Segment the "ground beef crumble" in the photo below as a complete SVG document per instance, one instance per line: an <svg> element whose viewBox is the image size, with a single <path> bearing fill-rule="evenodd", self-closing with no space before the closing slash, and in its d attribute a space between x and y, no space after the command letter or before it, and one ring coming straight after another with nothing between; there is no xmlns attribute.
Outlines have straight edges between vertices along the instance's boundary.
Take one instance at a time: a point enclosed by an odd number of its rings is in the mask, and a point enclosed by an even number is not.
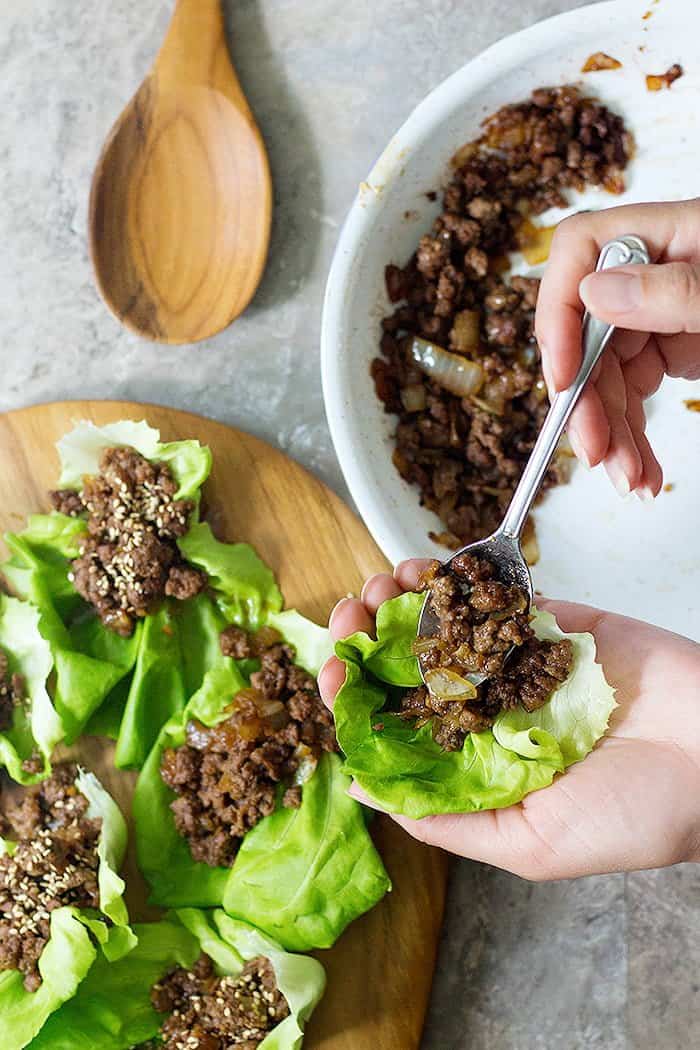
<svg viewBox="0 0 700 1050"><path fill-rule="evenodd" d="M493 563L466 552L452 560L451 569L432 561L419 583L419 588L429 590L432 610L439 622L436 637L416 639L416 650L424 672L447 672L448 677L459 676L458 682L470 674L485 674L489 677L475 690L477 695L465 700L447 700L424 686L405 692L401 702L401 717L420 726L432 720L434 738L446 750L460 750L468 732L481 732L490 727L500 712L520 705L532 712L547 703L555 688L569 677L573 663L573 648L568 638L555 642L537 639L529 622L527 594L519 588L499 582Z"/></svg>
<svg viewBox="0 0 700 1050"><path fill-rule="evenodd" d="M39 786L26 790L18 802L8 804L5 809L3 834L18 845L13 854L0 856L0 970L16 969L24 975L24 987L32 993L42 984L37 961L50 937L50 916L55 909L68 905L83 908L97 908L99 904L97 848L101 821L86 818L89 802L76 788L77 767L69 762L54 767L53 775Z"/></svg>
<svg viewBox="0 0 700 1050"><path fill-rule="evenodd" d="M231 866L246 832L274 810L282 788L282 806L295 809L302 803L302 783L314 769L322 751L337 751L333 719L320 698L315 678L294 663L294 651L272 628L263 628L255 637L232 626L221 634L221 651L238 659L259 658L260 668L252 674L250 687L239 692L228 709L228 717L211 728L192 720L187 726L185 744L164 753L161 765L162 780L178 795L171 805L178 831L188 840L193 859L214 866Z"/></svg>
<svg viewBox="0 0 700 1050"><path fill-rule="evenodd" d="M183 600L198 594L207 584L206 574L186 563L181 556L175 540L186 534L193 501L174 499L178 486L168 466L163 463L152 463L130 447L107 448L101 457L98 476L84 478L82 491L61 490L50 493L53 508L76 518L87 512L87 535L80 548L80 556L72 563L72 579L79 594L95 608L104 625L123 636L130 636L137 618L144 617L155 604L168 596Z"/></svg>
<svg viewBox="0 0 700 1050"><path fill-rule="evenodd" d="M549 407L533 327L539 280L520 276L505 281L509 253L521 246L528 217L568 203L564 191L597 184L616 194L624 188L622 173L632 154L632 141L621 118L597 102L568 87L535 90L528 101L502 108L485 122L482 136L457 152L453 178L445 190L441 213L405 267L386 267L386 291L396 310L382 321L381 355L371 363L375 389L387 412L398 417L393 459L400 476L420 490L421 503L441 517L445 529L432 538L454 548L490 534L501 520ZM479 362L485 374L479 394L460 399L422 373L409 349L415 336ZM567 480L568 459L560 456L550 467L543 489Z"/></svg>
<svg viewBox="0 0 700 1050"><path fill-rule="evenodd" d="M9 660L6 652L0 648L0 732L4 732L13 725L15 709L26 701L26 685L23 676L17 673L11 673L9 667Z"/></svg>
<svg viewBox="0 0 700 1050"><path fill-rule="evenodd" d="M267 1034L289 1015L289 1006L278 988L275 973L268 959L261 956L250 960L238 976L217 976L212 961L206 954L202 954L191 970L176 969L152 987L151 996L153 1006L159 1013L168 1014L160 1029L162 1043L155 1044L171 1050L256 1050Z"/></svg>

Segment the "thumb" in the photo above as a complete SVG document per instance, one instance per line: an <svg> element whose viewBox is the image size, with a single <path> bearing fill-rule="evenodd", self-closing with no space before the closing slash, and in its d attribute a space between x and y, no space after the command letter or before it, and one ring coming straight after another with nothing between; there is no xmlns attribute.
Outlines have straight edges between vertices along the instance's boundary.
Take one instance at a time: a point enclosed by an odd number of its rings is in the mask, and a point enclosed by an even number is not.
<svg viewBox="0 0 700 1050"><path fill-rule="evenodd" d="M586 308L597 318L630 330L669 334L684 332L700 333L700 268L683 261L652 265L632 265L589 274L580 282L579 293Z"/></svg>

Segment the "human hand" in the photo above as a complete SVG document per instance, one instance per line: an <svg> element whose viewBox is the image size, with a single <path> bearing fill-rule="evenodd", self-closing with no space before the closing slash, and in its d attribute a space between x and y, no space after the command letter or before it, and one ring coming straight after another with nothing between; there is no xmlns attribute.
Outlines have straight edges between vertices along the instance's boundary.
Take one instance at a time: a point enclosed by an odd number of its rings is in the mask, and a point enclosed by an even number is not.
<svg viewBox="0 0 700 1050"><path fill-rule="evenodd" d="M567 431L575 454L589 467L602 462L620 495L634 491L643 499L651 499L662 489L663 473L645 434L644 400L656 391L664 376L700 379L700 199L686 202L632 205L576 215L564 220L557 228L539 294L535 327L542 354L543 369L550 395L567 388L575 376L581 360L581 323L584 307L601 320L620 326L572 415ZM640 235L649 247L652 265L628 265L600 273L593 273L601 247L608 241L628 232Z"/></svg>
<svg viewBox="0 0 700 1050"><path fill-rule="evenodd" d="M542 600L539 604L554 614L562 630L592 632L608 682L615 688L618 707L613 713L609 732L589 756L555 779L551 786L527 795L520 804L505 809L474 813L432 816L417 821L394 815L394 819L415 838L464 856L498 866L525 878L537 881L670 865L683 861L700 861L700 703L697 684L700 679L700 644L643 623L580 605ZM330 628L335 641L359 630L373 633L376 611L381 603L415 587L425 561L414 560L401 563L393 575L376 575L366 582L360 599L344 599L332 610ZM344 680L344 664L333 656L320 672L319 685L324 700L330 708ZM373 805L355 784L349 792L360 801Z"/></svg>

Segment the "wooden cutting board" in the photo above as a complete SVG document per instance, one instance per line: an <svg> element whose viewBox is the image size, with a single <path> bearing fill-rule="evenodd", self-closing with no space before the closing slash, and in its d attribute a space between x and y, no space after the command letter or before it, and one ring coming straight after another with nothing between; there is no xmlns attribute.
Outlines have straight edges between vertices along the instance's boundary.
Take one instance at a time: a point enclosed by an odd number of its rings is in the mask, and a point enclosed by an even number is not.
<svg viewBox="0 0 700 1050"><path fill-rule="evenodd" d="M56 485L59 465L54 443L79 420L90 420L99 425L124 418L145 419L160 431L164 440L195 438L211 447L215 461L212 475L205 488L205 515L221 539L251 542L277 575L287 605L324 624L336 600L351 592L357 595L366 576L387 569L387 563L363 525L331 491L284 454L252 436L197 416L167 408L123 402L75 402L32 407L0 416L0 533L21 528L28 513L48 510L47 491ZM444 854L418 844L383 816L374 822L374 834L395 889L372 912L352 924L332 950L318 953L328 972L328 991L309 1025L305 1046L312 1050L417 1050L428 1000L443 911L447 868ZM84 738L74 751L85 765L97 773L128 815L134 775L117 772L111 764L111 747L101 740ZM157 916L145 906L145 888L131 853L127 868L130 915L137 920Z"/></svg>

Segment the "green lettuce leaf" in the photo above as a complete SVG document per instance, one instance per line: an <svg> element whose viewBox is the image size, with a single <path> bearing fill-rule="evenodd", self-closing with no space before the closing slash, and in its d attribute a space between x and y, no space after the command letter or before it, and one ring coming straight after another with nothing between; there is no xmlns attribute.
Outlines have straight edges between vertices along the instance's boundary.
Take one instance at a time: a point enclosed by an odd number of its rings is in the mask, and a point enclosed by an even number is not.
<svg viewBox="0 0 700 1050"><path fill-rule="evenodd" d="M533 608L533 627L538 637L550 639L570 638L574 648L574 670L545 706L532 714L522 709L501 713L491 731L468 735L461 751L445 753L433 739L430 724L417 729L396 715L395 687L412 687L422 684L416 658L412 652L423 595L410 593L382 604L378 612L376 641L360 632L336 644L336 653L346 664L346 679L337 696L334 709L338 741L346 756L345 769L372 799L388 811L418 818L433 814L501 808L517 803L529 792L549 785L557 773L585 757L606 731L615 696L595 658L595 643L592 635L561 633L552 615Z"/></svg>
<svg viewBox="0 0 700 1050"><path fill-rule="evenodd" d="M161 443L159 432L144 421L123 420L100 427L88 422L81 422L56 443L61 463L60 488L80 489L84 475L98 474L100 457L106 448L117 446L130 446L150 461L166 462L179 486L176 498L198 501L201 487L211 472L212 458L209 448L194 440Z"/></svg>
<svg viewBox="0 0 700 1050"><path fill-rule="evenodd" d="M272 572L259 557L250 545L243 543L232 544L219 542L214 536L209 525L202 522L191 527L187 534L178 541L178 545L185 559L207 572L210 586L227 621L255 631L266 622L270 614L282 610L283 599Z"/></svg>
<svg viewBox="0 0 700 1050"><path fill-rule="evenodd" d="M301 1045L304 1024L324 992L325 978L323 967L313 959L290 955L250 926L230 919L220 912L209 914L189 909L174 914L166 921L136 926L138 945L126 959L113 964L98 960L74 997L52 1016L29 1048L34 1050L127 1050L157 1035L163 1017L152 1008L149 992L152 986L176 966L191 967L203 950L214 960L219 975L237 976L247 960L263 954L270 959L280 988L290 1007L290 1015L274 1029L261 1045L264 1050L295 1050Z"/></svg>
<svg viewBox="0 0 700 1050"><path fill-rule="evenodd" d="M24 987L22 974L13 970L0 972L0 1046L5 1050L21 1050L36 1036L52 1013L73 996L95 962L99 950L106 960L116 961L129 954L137 943L135 933L130 929L123 897L124 884L116 872L124 857L127 834L125 821L116 804L92 774L80 771L75 785L89 800L88 817L102 819L102 827L98 843L100 912L63 906L52 913L50 923L50 937L37 964L43 980L37 992L30 993ZM2 850L12 849L12 844L0 840ZM110 921L108 926L101 915Z"/></svg>
<svg viewBox="0 0 700 1050"><path fill-rule="evenodd" d="M77 556L79 538L84 525L76 519L53 513L30 517L27 529L18 534L8 534L5 538L11 553L10 560L2 566L2 572L20 597L31 602L40 612L39 631L50 647L56 674L53 702L69 742L76 738L105 699L132 668L137 656L141 633L140 624L131 638L125 639L107 630L75 591L70 580L70 559Z"/></svg>
<svg viewBox="0 0 700 1050"><path fill-rule="evenodd" d="M225 708L247 682L233 660L225 660L207 672L202 686L183 711L166 722L141 772L134 795L134 813L139 864L151 886L151 903L169 907L223 907L236 917L250 922L274 936L286 949L299 950L330 946L349 922L373 906L389 888L389 880L365 826L362 808L346 795L348 783L337 755L323 755L314 773L304 786L301 806L297 811L280 807L247 834L232 869L216 868L192 860L187 842L177 832L169 805L176 797L159 776L163 751L184 744L187 722L193 718L212 726L226 716ZM310 630L309 664L318 657L320 649L316 632ZM294 618L295 635L299 638L300 623Z"/></svg>
<svg viewBox="0 0 700 1050"><path fill-rule="evenodd" d="M304 786L300 809L279 808L255 827L245 836L224 890L223 906L226 911L263 929L289 949L298 951L331 947L339 935L353 920L373 907L390 888L388 877L368 834L362 807L346 793L351 783L337 754L323 754L315 772Z"/></svg>
<svg viewBox="0 0 700 1050"><path fill-rule="evenodd" d="M36 607L0 593L0 647L8 658L10 674L19 673L24 678L27 701L14 709L11 726L0 734L0 764L4 765L11 777L22 784L35 783L50 773L50 760L53 749L63 736L63 726L47 692L47 680L54 664L49 644L42 636L39 628L40 616ZM37 754L43 759L43 768L36 774L27 773L22 767L23 762Z"/></svg>

